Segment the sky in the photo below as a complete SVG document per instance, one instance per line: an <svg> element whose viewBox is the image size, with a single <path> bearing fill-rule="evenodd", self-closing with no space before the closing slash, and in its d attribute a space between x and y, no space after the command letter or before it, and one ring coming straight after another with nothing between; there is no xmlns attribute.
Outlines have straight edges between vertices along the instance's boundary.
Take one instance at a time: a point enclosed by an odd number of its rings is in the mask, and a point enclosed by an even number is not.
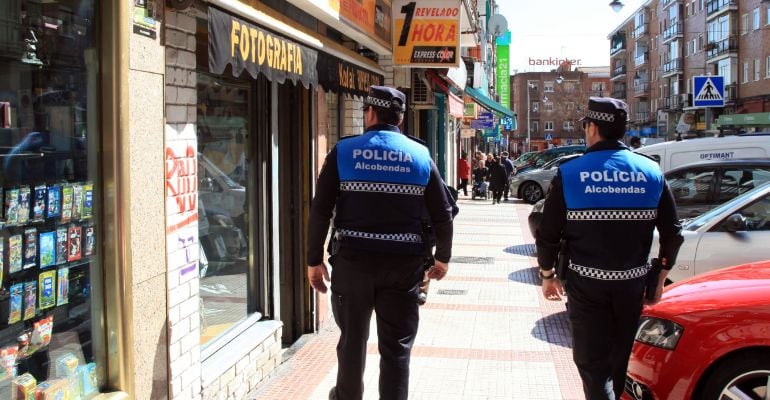
<svg viewBox="0 0 770 400"><path fill-rule="evenodd" d="M641 0L621 0L625 5L618 14L609 7L610 0L498 0L499 12L506 18L511 36L510 58L511 74L518 72L549 71L557 66L532 66L530 61L569 58L580 62L578 66L608 66L610 47L607 37L611 31L617 27L637 10L645 2Z"/></svg>

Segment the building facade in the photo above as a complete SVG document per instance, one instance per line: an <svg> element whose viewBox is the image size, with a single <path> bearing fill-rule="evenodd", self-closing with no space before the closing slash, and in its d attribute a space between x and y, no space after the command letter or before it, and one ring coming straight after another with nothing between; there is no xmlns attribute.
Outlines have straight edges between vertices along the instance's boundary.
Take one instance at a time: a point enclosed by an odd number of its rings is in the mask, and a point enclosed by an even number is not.
<svg viewBox="0 0 770 400"><path fill-rule="evenodd" d="M765 44L769 38L766 28L770 17L770 9L766 2L737 0L704 0L688 1L661 0L647 2L610 34L610 60L612 67L612 96L628 102L635 118L629 130L630 135L671 139L679 137L710 135L720 130L727 133L762 130L768 126L766 117L770 92L768 70L770 51ZM705 75L723 76L725 84L725 107L708 109L693 107L693 77ZM755 118L731 118L720 124L720 115L755 114ZM648 50L651 56L648 63L640 63L642 54ZM644 114L649 104L649 119L643 121ZM639 47L648 44L647 50Z"/></svg>
<svg viewBox="0 0 770 400"><path fill-rule="evenodd" d="M514 110L521 122L513 133L516 146L515 151L519 153L543 150L553 146L557 146L583 143L585 134L578 120L583 116L589 97L609 97L610 72L607 67L585 67L572 70L568 63L551 72L533 72L519 73L512 76L511 96ZM526 143L529 138L529 147Z"/></svg>

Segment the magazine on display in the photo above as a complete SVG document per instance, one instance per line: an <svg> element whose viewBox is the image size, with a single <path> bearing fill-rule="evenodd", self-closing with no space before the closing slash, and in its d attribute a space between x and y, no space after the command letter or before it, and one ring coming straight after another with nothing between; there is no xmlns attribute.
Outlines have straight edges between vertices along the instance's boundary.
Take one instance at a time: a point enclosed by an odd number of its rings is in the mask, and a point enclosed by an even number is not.
<svg viewBox="0 0 770 400"><path fill-rule="evenodd" d="M53 185L48 188L47 218L57 218L61 216L62 187L59 185Z"/></svg>
<svg viewBox="0 0 770 400"><path fill-rule="evenodd" d="M37 253L38 249L37 242L38 237L36 228L29 228L24 230L24 246L23 269L27 269L32 268L37 266Z"/></svg>
<svg viewBox="0 0 770 400"><path fill-rule="evenodd" d="M82 255L82 230L80 226L75 225L71 225L68 229L68 250L67 261L71 262L80 260Z"/></svg>
<svg viewBox="0 0 770 400"><path fill-rule="evenodd" d="M58 227L56 233L56 247L55 251L56 261L56 265L64 264L67 262L68 250L68 232L66 227Z"/></svg>
<svg viewBox="0 0 770 400"><path fill-rule="evenodd" d="M83 187L80 183L76 183L72 185L73 190L72 201L72 209L71 218L75 220L80 219L83 213Z"/></svg>
<svg viewBox="0 0 770 400"><path fill-rule="evenodd" d="M18 218L17 222L20 226L26 224L29 220L30 215L31 191L28 186L23 186L19 189L18 208Z"/></svg>
<svg viewBox="0 0 770 400"><path fill-rule="evenodd" d="M2 288L3 275L5 268L5 239L4 237L0 235L0 288Z"/></svg>
<svg viewBox="0 0 770 400"><path fill-rule="evenodd" d="M32 219L35 221L42 221L46 216L47 191L47 187L45 185L35 186L32 214L33 215Z"/></svg>
<svg viewBox="0 0 770 400"><path fill-rule="evenodd" d="M46 309L56 305L56 280L57 272L53 270L49 270L41 273L39 276L39 309Z"/></svg>
<svg viewBox="0 0 770 400"><path fill-rule="evenodd" d="M93 224L85 227L83 235L84 235L85 241L83 252L83 256L90 256L94 254L95 248L95 232Z"/></svg>
<svg viewBox="0 0 770 400"><path fill-rule="evenodd" d="M8 324L12 324L21 321L22 312L23 304L23 283L16 283L10 287L9 310Z"/></svg>
<svg viewBox="0 0 770 400"><path fill-rule="evenodd" d="M68 266L63 268L60 268L57 272L57 292L56 296L57 306L63 305L68 303L69 287L69 276L68 278L69 270Z"/></svg>
<svg viewBox="0 0 770 400"><path fill-rule="evenodd" d="M48 232L40 233L39 239L40 257L40 268L43 269L52 266L56 265L56 232Z"/></svg>
<svg viewBox="0 0 770 400"><path fill-rule="evenodd" d="M23 320L28 320L34 318L36 314L37 292L37 281L24 282L24 307Z"/></svg>
<svg viewBox="0 0 770 400"><path fill-rule="evenodd" d="M23 264L23 255L22 257L23 249L23 238L21 234L17 234L9 237L8 253L9 265L9 273L12 274L22 270Z"/></svg>
<svg viewBox="0 0 770 400"><path fill-rule="evenodd" d="M84 197L82 218L84 219L92 217L93 213L93 183L88 183L83 186L83 199Z"/></svg>
<svg viewBox="0 0 770 400"><path fill-rule="evenodd" d="M19 203L19 189L10 189L5 191L5 212L6 224L10 225L14 225L18 223Z"/></svg>
<svg viewBox="0 0 770 400"><path fill-rule="evenodd" d="M61 213L61 221L65 222L69 221L72 217L73 188L69 185L64 185L62 188Z"/></svg>

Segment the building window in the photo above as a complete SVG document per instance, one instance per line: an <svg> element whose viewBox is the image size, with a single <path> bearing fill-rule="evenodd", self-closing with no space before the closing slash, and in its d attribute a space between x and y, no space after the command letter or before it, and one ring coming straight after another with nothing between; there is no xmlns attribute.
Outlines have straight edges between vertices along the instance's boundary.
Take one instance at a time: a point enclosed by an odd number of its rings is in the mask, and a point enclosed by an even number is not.
<svg viewBox="0 0 770 400"><path fill-rule="evenodd" d="M742 83L747 83L748 81L748 74L749 64L748 62L744 62L743 65L743 70Z"/></svg>
<svg viewBox="0 0 770 400"><path fill-rule="evenodd" d="M759 57L754 60L754 80L757 81L761 78L760 77L761 65Z"/></svg>
<svg viewBox="0 0 770 400"><path fill-rule="evenodd" d="M551 93L549 92L554 92L554 82L552 81L544 81L543 84L544 92L546 92Z"/></svg>
<svg viewBox="0 0 770 400"><path fill-rule="evenodd" d="M698 50L697 45L697 39L693 38L691 42L691 54L695 54Z"/></svg>
<svg viewBox="0 0 770 400"><path fill-rule="evenodd" d="M545 102L543 103L544 109L544 111L548 112L552 112L553 110L553 102Z"/></svg>
<svg viewBox="0 0 770 400"><path fill-rule="evenodd" d="M591 90L596 92L597 91L602 91L603 89L603 83L601 82L592 82Z"/></svg>
<svg viewBox="0 0 770 400"><path fill-rule="evenodd" d="M703 50L704 42L703 36L701 33L698 38L698 51L702 51Z"/></svg>
<svg viewBox="0 0 770 400"><path fill-rule="evenodd" d="M532 133L536 133L539 132L539 121L535 120L534 121L530 121L530 130Z"/></svg>
<svg viewBox="0 0 770 400"><path fill-rule="evenodd" d="M748 14L743 14L741 18L741 34L743 35L747 33L749 29L749 19Z"/></svg>
<svg viewBox="0 0 770 400"><path fill-rule="evenodd" d="M768 6L766 10L766 24L770 24L770 6Z"/></svg>
<svg viewBox="0 0 770 400"><path fill-rule="evenodd" d="M531 111L534 112L539 112L539 102L532 102L532 106Z"/></svg>
<svg viewBox="0 0 770 400"><path fill-rule="evenodd" d="M552 121L545 121L544 126L544 130L547 131L553 131L554 127L554 122Z"/></svg>
<svg viewBox="0 0 770 400"><path fill-rule="evenodd" d="M702 11L704 7L704 0L699 0L699 10L701 10Z"/></svg>
<svg viewBox="0 0 770 400"><path fill-rule="evenodd" d="M766 61L766 79L769 78L770 78L770 56L767 56Z"/></svg>
<svg viewBox="0 0 770 400"><path fill-rule="evenodd" d="M43 3L32 0L3 1L0 23L0 150L0 187L2 222L0 226L0 348L0 398L34 398L36 380L39 395L44 390L52 398L64 393L83 393L90 399L105 383L106 333L102 331L105 318L102 260L111 258L102 253L106 240L115 238L113 224L102 220L102 153L103 139L113 134L100 131L100 76L95 64L99 57L98 30L101 2L87 0L63 3Z"/></svg>
<svg viewBox="0 0 770 400"><path fill-rule="evenodd" d="M563 124L563 129L566 131L574 131L575 129L574 122L572 121L564 121Z"/></svg>
<svg viewBox="0 0 770 400"><path fill-rule="evenodd" d="M753 11L753 29L757 31L760 27L760 9L756 7Z"/></svg>

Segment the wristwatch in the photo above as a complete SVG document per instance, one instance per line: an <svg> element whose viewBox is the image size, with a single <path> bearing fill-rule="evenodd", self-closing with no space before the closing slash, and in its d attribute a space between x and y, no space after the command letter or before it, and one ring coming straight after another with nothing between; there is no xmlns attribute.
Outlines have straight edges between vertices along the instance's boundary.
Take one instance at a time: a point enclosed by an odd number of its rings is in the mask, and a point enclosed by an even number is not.
<svg viewBox="0 0 770 400"><path fill-rule="evenodd" d="M544 280L548 280L553 279L556 277L555 271L553 269L549 270L545 270L541 269L539 271L539 277ZM543 272L547 272L548 271L553 272L549 275L544 275Z"/></svg>

